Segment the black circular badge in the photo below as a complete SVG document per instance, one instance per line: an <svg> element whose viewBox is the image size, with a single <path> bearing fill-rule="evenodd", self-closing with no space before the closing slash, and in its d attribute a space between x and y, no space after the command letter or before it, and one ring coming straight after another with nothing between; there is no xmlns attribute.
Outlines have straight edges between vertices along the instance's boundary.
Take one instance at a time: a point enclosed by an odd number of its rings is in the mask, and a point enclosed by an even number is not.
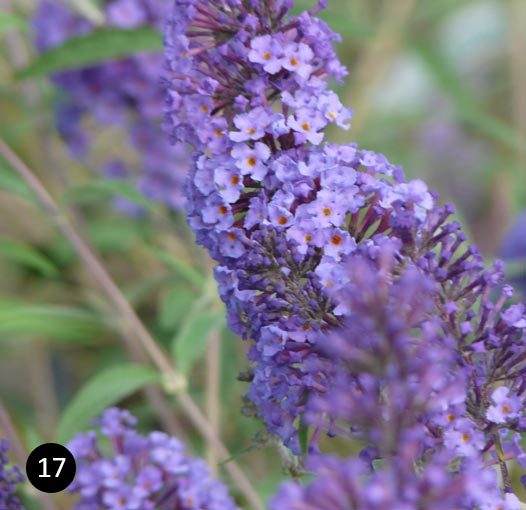
<svg viewBox="0 0 526 510"><path fill-rule="evenodd" d="M26 472L29 482L37 489L43 492L50 493L55 493L65 490L72 482L75 476L76 470L76 463L74 458L70 451L65 447L56 443L47 443L39 446L32 451L29 456L26 463Z"/></svg>

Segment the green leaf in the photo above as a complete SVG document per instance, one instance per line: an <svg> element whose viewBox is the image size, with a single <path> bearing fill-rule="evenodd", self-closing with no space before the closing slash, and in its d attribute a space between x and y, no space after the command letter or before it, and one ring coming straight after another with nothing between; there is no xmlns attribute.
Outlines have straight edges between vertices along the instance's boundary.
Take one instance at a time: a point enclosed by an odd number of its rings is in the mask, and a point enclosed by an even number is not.
<svg viewBox="0 0 526 510"><path fill-rule="evenodd" d="M102 252L122 253L132 248L137 241L138 234L135 223L128 218L112 220L103 217L91 222L88 226L89 237L96 249Z"/></svg>
<svg viewBox="0 0 526 510"><path fill-rule="evenodd" d="M177 258L167 251L154 247L150 248L156 256L179 275L198 288L201 288L205 285L206 277L186 262Z"/></svg>
<svg viewBox="0 0 526 510"><path fill-rule="evenodd" d="M71 187L61 196L61 203L91 203L105 201L112 196L121 196L147 209L151 210L155 209L156 205L139 192L135 186L130 183L112 179L96 179L87 183Z"/></svg>
<svg viewBox="0 0 526 510"><path fill-rule="evenodd" d="M0 33L12 29L27 30L27 24L25 20L21 17L11 13L0 13Z"/></svg>
<svg viewBox="0 0 526 510"><path fill-rule="evenodd" d="M197 295L190 286L180 284L170 288L165 294L160 304L158 321L161 328L173 331L188 314Z"/></svg>
<svg viewBox="0 0 526 510"><path fill-rule="evenodd" d="M90 33L70 39L62 45L53 48L41 54L27 67L16 74L20 79L32 78L66 70L85 67L102 61L124 57L139 52L154 52L163 51L162 36L156 29L149 26L143 26L133 29L125 30L113 28L101 28Z"/></svg>
<svg viewBox="0 0 526 510"><path fill-rule="evenodd" d="M91 343L97 340L106 329L106 325L102 318L93 313L78 308L56 305L49 305L31 304L26 301L20 302L0 296L0 340L10 339L22 337L45 338L52 341L67 342L87 342Z"/></svg>
<svg viewBox="0 0 526 510"><path fill-rule="evenodd" d="M6 239L0 239L0 256L25 266L27 266L39 272L43 275L48 277L57 274L57 268L43 255L37 251L31 248Z"/></svg>
<svg viewBox="0 0 526 510"><path fill-rule="evenodd" d="M34 196L25 183L11 168L9 164L0 155L0 189L3 189L9 192L20 196L34 203Z"/></svg>
<svg viewBox="0 0 526 510"><path fill-rule="evenodd" d="M203 356L206 350L210 333L215 330L222 328L225 323L225 312L223 308L217 310L211 309L212 302L206 295L204 297L196 301L192 309L182 324L172 343L172 350L176 366L179 372L183 375L188 375L195 362Z"/></svg>
<svg viewBox="0 0 526 510"><path fill-rule="evenodd" d="M160 382L160 375L150 367L133 364L125 364L114 366L93 376L77 393L62 414L56 435L58 442L63 443L68 441L78 431L86 427L91 419L99 415L102 410L118 402L146 385Z"/></svg>

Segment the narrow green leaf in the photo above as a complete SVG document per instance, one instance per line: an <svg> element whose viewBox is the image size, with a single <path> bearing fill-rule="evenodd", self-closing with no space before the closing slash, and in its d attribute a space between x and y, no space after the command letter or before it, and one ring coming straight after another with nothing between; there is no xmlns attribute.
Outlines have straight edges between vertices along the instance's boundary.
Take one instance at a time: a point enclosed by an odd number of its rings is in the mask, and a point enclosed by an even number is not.
<svg viewBox="0 0 526 510"><path fill-rule="evenodd" d="M12 29L27 30L27 24L25 20L21 17L11 13L0 13L0 33Z"/></svg>
<svg viewBox="0 0 526 510"><path fill-rule="evenodd" d="M207 300L198 300L192 311L188 315L175 336L172 346L172 350L176 366L179 372L183 375L187 376L195 363L205 354L208 343L209 336L211 332L224 326L225 322L225 312L223 309L217 310L210 310L210 302Z"/></svg>
<svg viewBox="0 0 526 510"><path fill-rule="evenodd" d="M23 337L45 338L51 341L68 342L95 342L107 328L102 318L93 313L73 307L54 305L42 305L16 301L0 296L0 341Z"/></svg>
<svg viewBox="0 0 526 510"><path fill-rule="evenodd" d="M86 183L71 187L61 196L61 203L94 203L107 200L109 196L121 196L147 209L151 210L155 209L156 205L139 192L133 184L117 180L109 179L96 179Z"/></svg>
<svg viewBox="0 0 526 510"><path fill-rule="evenodd" d="M43 275L48 277L57 274L57 268L43 255L37 251L31 248L15 242L5 239L0 239L0 256L17 263L31 268L39 272Z"/></svg>
<svg viewBox="0 0 526 510"><path fill-rule="evenodd" d="M93 376L77 393L62 414L56 435L58 442L63 443L71 439L74 433L86 427L91 419L97 416L103 409L114 404L135 392L146 385L160 382L160 375L152 369L146 366L131 364L124 364L110 368Z"/></svg>
<svg viewBox="0 0 526 510"><path fill-rule="evenodd" d="M205 285L206 277L186 262L177 258L172 254L164 250L154 247L150 248L156 256L179 275L198 288L201 288Z"/></svg>
<svg viewBox="0 0 526 510"><path fill-rule="evenodd" d="M126 30L111 28L102 28L87 34L70 39L62 45L53 48L39 55L29 66L17 73L17 77L23 79L47 75L55 72L84 67L103 61L127 56L139 52L157 52L163 50L162 35L152 27L143 26L134 29Z"/></svg>
<svg viewBox="0 0 526 510"><path fill-rule="evenodd" d="M158 318L159 326L165 330L174 331L175 328L179 326L181 322L188 314L196 297L196 293L190 286L182 284L178 284L168 289L160 303Z"/></svg>
<svg viewBox="0 0 526 510"><path fill-rule="evenodd" d="M137 241L138 235L136 223L128 218L119 218L114 220L107 217L102 217L89 223L88 229L90 240L96 248L102 252L121 253L131 249Z"/></svg>

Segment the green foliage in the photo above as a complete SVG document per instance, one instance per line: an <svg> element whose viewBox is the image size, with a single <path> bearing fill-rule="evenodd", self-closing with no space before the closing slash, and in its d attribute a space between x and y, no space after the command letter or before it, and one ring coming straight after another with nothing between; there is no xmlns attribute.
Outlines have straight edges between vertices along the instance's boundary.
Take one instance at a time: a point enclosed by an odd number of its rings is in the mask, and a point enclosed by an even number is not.
<svg viewBox="0 0 526 510"><path fill-rule="evenodd" d="M23 30L23 31L27 30L27 24L25 20L21 17L14 14L8 13L0 13L0 33L10 30L15 29Z"/></svg>
<svg viewBox="0 0 526 510"><path fill-rule="evenodd" d="M153 211L158 207L137 190L137 188L130 183L111 179L100 178L91 180L86 183L70 187L63 195L61 199L62 204L72 203L83 204L95 204L103 202L107 202L109 196L120 196L148 210Z"/></svg>
<svg viewBox="0 0 526 510"><path fill-rule="evenodd" d="M188 315L192 308L192 305L197 295L191 287L181 282L169 288L161 301L159 309L158 320L160 327L166 330L174 330L179 327L181 323Z"/></svg>
<svg viewBox="0 0 526 510"><path fill-rule="evenodd" d="M202 274L188 263L183 260L164 250L154 247L150 248L154 254L172 270L182 278L186 280L197 288L201 288L205 285L206 279L204 275Z"/></svg>
<svg viewBox="0 0 526 510"><path fill-rule="evenodd" d="M0 238L0 258L4 258L36 270L44 276L48 277L56 275L58 271L54 264L46 257L34 249L9 240Z"/></svg>
<svg viewBox="0 0 526 510"><path fill-rule="evenodd" d="M28 66L16 74L18 78L25 79L38 77L61 71L83 67L107 60L122 57L140 52L162 51L162 36L158 31L148 26L144 26L135 29L125 30L113 28L101 28L91 33L73 38L64 43L41 54Z"/></svg>
<svg viewBox="0 0 526 510"><path fill-rule="evenodd" d="M89 343L98 342L98 338L106 328L106 324L102 318L92 312L71 306L44 304L34 304L0 296L0 341L18 338L35 339L45 339L52 342L71 343Z"/></svg>
<svg viewBox="0 0 526 510"><path fill-rule="evenodd" d="M88 34L73 38L61 45L51 49L41 54L26 68L16 74L17 78L24 79L33 78L71 69L76 69L101 62L141 52L161 51L163 46L161 34L156 30L147 26L126 30L120 30L116 28L101 28Z"/></svg>
<svg viewBox="0 0 526 510"><path fill-rule="evenodd" d="M210 310L210 304L203 301L197 301L193 306L189 313L181 325L180 329L173 339L172 350L176 367L183 375L187 375L196 361L197 361L205 354L210 334L214 331L218 330L224 326L225 322L225 309L214 310Z"/></svg>
<svg viewBox="0 0 526 510"><path fill-rule="evenodd" d="M63 443L71 439L74 434L88 425L90 420L98 415L103 409L116 403L147 385L159 383L160 377L158 373L149 367L132 364L122 364L107 369L93 376L77 393L63 412L56 434L57 441Z"/></svg>

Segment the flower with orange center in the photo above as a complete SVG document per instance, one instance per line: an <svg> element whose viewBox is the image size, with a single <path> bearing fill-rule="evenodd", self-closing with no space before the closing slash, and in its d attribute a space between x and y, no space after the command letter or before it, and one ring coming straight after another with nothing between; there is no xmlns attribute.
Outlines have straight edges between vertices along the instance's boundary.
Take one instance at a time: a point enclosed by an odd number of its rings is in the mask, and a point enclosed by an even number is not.
<svg viewBox="0 0 526 510"><path fill-rule="evenodd" d="M331 239L331 243L335 246L339 246L342 243L343 239L339 234L334 234Z"/></svg>

